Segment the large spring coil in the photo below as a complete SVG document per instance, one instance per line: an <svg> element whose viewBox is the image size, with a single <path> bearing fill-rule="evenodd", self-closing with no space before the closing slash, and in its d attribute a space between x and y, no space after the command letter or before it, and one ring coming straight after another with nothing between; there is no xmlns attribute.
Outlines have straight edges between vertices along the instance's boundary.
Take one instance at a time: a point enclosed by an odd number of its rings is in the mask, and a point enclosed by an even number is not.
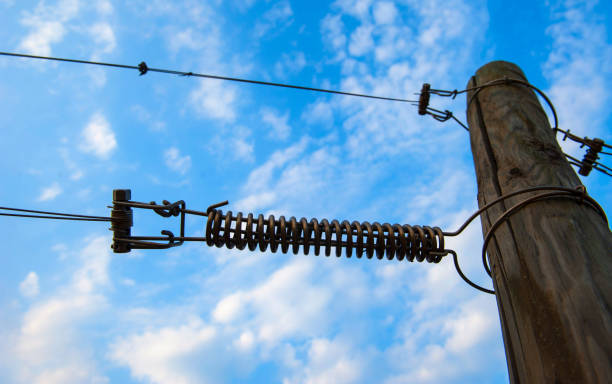
<svg viewBox="0 0 612 384"><path fill-rule="evenodd" d="M354 249L358 258L362 257L364 251L369 259L375 255L379 260L386 256L390 261L395 257L400 261L404 259L411 261L438 263L447 253L444 248L444 236L442 230L437 227L401 225L384 223L353 222L332 220L331 224L326 218L319 222L316 218L309 221L303 217L299 220L292 216L288 221L282 215L277 220L272 214L267 218L260 214L256 220L250 212L246 219L240 211L234 218L230 210L225 215L221 210L209 209L206 227L206 243L210 246L244 249L254 250L258 247L263 253L270 245L270 251L274 253L279 249L286 254L291 246L293 254L297 254L301 245L304 253L308 256L311 245L314 249L314 254L318 256L323 246L326 257L330 255L333 246L336 256L341 257L343 247L346 252L346 257L350 258Z"/></svg>

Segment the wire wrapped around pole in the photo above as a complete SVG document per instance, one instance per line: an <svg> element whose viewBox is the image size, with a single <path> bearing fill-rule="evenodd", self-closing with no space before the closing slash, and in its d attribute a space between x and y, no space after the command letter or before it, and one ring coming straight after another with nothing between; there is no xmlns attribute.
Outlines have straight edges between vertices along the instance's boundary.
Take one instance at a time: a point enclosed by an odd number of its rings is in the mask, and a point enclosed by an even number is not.
<svg viewBox="0 0 612 384"><path fill-rule="evenodd" d="M293 216L287 221L283 215L276 219L272 214L266 218L261 214L256 218L250 213L245 217L241 212L234 216L230 210L224 214L221 210L211 209L208 213L206 228L206 243L210 246L244 249L266 251L270 246L270 251L286 253L290 250L297 255L301 246L305 255L308 255L312 246L315 255L319 255L322 247L326 256L330 256L333 247L337 257L341 256L344 248L346 256L350 258L355 250L356 257L361 258L364 252L368 259L375 255L379 260L383 258L423 262L438 263L447 253L444 248L444 236L442 230L437 227L401 225L375 222L371 224L367 222L332 221L302 218L298 220Z"/></svg>

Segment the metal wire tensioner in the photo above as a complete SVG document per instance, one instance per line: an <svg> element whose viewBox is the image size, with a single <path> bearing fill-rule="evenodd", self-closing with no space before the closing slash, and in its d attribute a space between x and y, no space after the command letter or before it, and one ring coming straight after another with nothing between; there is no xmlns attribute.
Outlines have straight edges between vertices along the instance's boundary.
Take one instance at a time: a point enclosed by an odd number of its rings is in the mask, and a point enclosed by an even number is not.
<svg viewBox="0 0 612 384"><path fill-rule="evenodd" d="M224 214L219 208L229 203L226 201L212 205L204 212L187 209L183 199L173 203L165 200L159 205L154 202L146 203L131 201L131 191L126 189L114 190L110 217L44 211L6 207L0 207L0 216L71 221L110 222L113 239L111 247L115 253L126 253L134 249L166 249L178 246L187 241L204 242L210 246L266 251L289 253L290 248L295 255L301 250L306 256L312 247L316 256L323 250L326 256L330 256L333 249L336 256L351 257L354 250L357 258L361 258L365 252L367 258L404 260L421 262L438 263L447 255L451 255L458 274L467 284L483 292L494 294L493 290L475 284L461 271L456 251L445 248L444 238L459 235L478 216L493 206L514 196L530 193L530 196L521 200L498 217L485 234L482 249L482 263L488 275L493 276L486 256L488 244L499 227L527 205L550 199L570 199L593 208L607 224L606 214L599 204L587 194L583 185L574 188L557 186L539 186L526 188L507 193L488 203L475 212L455 232L443 232L439 227L401 225L397 224L339 221L335 220L299 219L259 215L255 218L251 213L245 217L241 212L234 216L230 210ZM132 236L131 231L134 222L133 208L151 210L164 218L179 217L180 227L178 237L168 230L161 230L161 236ZM185 237L185 218L187 214L207 217L204 237Z"/></svg>
<svg viewBox="0 0 612 384"><path fill-rule="evenodd" d="M483 292L494 294L493 290L479 286L466 277L459 265L457 253L453 250L445 248L444 242L445 236L457 236L478 216L491 207L511 197L527 193L542 192L524 199L503 213L493 224L486 234L482 249L482 262L487 274L492 275L486 256L487 246L497 228L525 206L542 200L568 198L593 207L607 223L605 212L587 193L583 185L576 188L552 186L539 186L519 190L503 195L487 204L471 215L456 232L444 232L438 227L350 221L302 219L258 215L238 213L234 215L231 211L225 213L218 208L227 205L227 201L212 205L204 212L187 209L183 200L172 203L164 200L161 205L131 201L131 190L114 190L111 217L111 230L113 234L112 250L116 253L125 253L135 249L166 249L178 246L187 241L205 242L209 246L233 248L277 252L298 254L300 250L307 256L312 248L317 257L322 249L326 256L330 256L333 248L335 256L341 257L343 252L348 259L355 252L356 258L361 258L365 252L366 258L391 259L433 263L439 263L445 255L452 255L455 268L462 279L471 286ZM150 209L162 217L180 217L180 233L177 237L170 230L161 230L161 236L132 236L133 216L132 208ZM207 217L204 237L185 237L185 214Z"/></svg>
<svg viewBox="0 0 612 384"><path fill-rule="evenodd" d="M113 195L113 204L111 213L113 237L112 249L116 253L124 253L134 249L166 249L180 245L185 241L201 241L210 246L255 250L277 252L288 253L290 249L295 255L301 251L308 256L312 246L314 254L318 256L322 249L326 256L330 256L333 248L336 256L340 257L344 250L346 257L351 257L354 250L356 257L361 258L365 252L366 258L391 259L437 263L450 252L444 249L444 234L439 227L401 225L397 224L341 221L335 220L300 219L259 215L255 218L250 212L247 216L240 212L235 215L230 211L225 213L217 208L229 203L226 201L211 206L204 212L187 210L183 200L173 203L163 200L163 205L130 201L131 190L114 190ZM149 209L164 217L180 216L180 235L176 236L170 231L164 230L160 233L164 236L132 236L133 217L132 208ZM185 237L185 214L192 214L207 217L205 228L206 237Z"/></svg>

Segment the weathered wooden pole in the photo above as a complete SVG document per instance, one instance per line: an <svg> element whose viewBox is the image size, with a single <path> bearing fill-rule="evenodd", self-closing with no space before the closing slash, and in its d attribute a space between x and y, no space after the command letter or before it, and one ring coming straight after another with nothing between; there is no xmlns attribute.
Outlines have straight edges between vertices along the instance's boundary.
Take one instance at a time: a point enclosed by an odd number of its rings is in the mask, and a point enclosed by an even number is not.
<svg viewBox="0 0 612 384"><path fill-rule="evenodd" d="M487 248L499 311L511 383L612 383L612 234L602 217L591 207L571 199L550 199L525 206L497 229ZM582 184L564 157L542 107L531 88L517 84L503 84L468 93L468 117L471 144L477 176L479 207L506 193L528 187L553 186L575 187ZM508 62L494 61L480 68L468 83L468 89L494 80L506 78L527 81L520 68ZM481 219L484 234L503 211L533 194L515 196L482 214Z"/></svg>

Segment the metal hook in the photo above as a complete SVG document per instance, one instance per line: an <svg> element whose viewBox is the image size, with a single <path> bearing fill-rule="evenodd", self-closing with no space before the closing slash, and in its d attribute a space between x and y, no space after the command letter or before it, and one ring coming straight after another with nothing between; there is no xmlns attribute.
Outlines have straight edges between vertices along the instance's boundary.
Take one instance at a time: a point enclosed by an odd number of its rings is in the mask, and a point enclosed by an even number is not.
<svg viewBox="0 0 612 384"><path fill-rule="evenodd" d="M229 204L229 202L230 201L226 200L222 202L221 202L211 205L207 208L206 213L207 215L212 211L218 208Z"/></svg>
<svg viewBox="0 0 612 384"><path fill-rule="evenodd" d="M168 207L160 208L153 208L154 211L159 215L163 217L178 216L180 212L180 207L181 201L175 202L176 203L171 203L167 200L163 200L162 203ZM149 203L152 205L157 205L154 200Z"/></svg>

